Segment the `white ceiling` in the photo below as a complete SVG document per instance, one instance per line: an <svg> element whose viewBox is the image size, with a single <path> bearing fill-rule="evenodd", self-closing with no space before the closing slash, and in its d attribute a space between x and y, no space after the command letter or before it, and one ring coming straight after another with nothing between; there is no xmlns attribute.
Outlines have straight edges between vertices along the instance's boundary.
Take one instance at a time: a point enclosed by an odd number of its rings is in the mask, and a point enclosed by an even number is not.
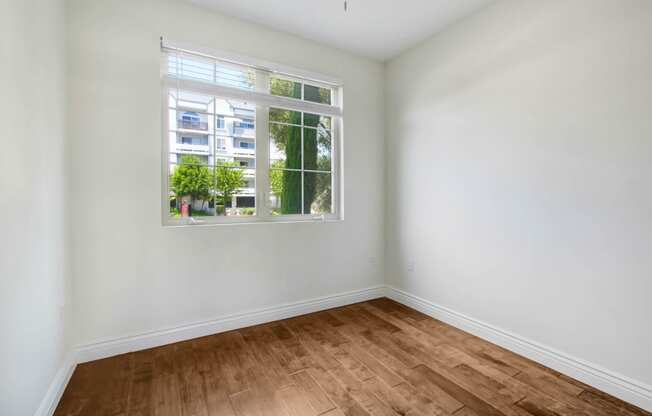
<svg viewBox="0 0 652 416"><path fill-rule="evenodd" d="M395 56L441 30L448 25L468 15L490 3L495 0L348 0L348 12L343 11L343 0L188 0L193 3L216 10L224 14L265 25L271 28L293 34L325 44L379 60L386 60Z"/></svg>

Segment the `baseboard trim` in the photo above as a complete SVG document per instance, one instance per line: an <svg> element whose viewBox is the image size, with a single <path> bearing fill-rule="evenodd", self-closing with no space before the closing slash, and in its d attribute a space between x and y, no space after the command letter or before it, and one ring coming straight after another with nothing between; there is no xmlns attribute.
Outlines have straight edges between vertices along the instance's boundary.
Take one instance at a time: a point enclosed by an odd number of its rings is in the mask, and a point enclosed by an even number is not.
<svg viewBox="0 0 652 416"><path fill-rule="evenodd" d="M58 404L69 381L76 366L75 358L72 353L67 353L62 364L57 372L48 389L39 407L33 416L52 416L54 413Z"/></svg>
<svg viewBox="0 0 652 416"><path fill-rule="evenodd" d="M386 296L396 301L470 333L535 361L605 392L642 408L648 411L652 411L652 386L619 374L549 347L442 306L429 301L407 292L390 286L386 286Z"/></svg>
<svg viewBox="0 0 652 416"><path fill-rule="evenodd" d="M221 317L216 319L179 326L171 328L112 339L79 346L75 350L75 357L77 364L126 353L160 346L168 344L250 326L301 315L381 297L385 296L385 285L381 285L372 287L296 302Z"/></svg>
<svg viewBox="0 0 652 416"><path fill-rule="evenodd" d="M85 362L218 333L328 309L386 296L396 301L524 356L646 410L652 411L652 386L627 377L538 343L424 299L394 287L381 285L292 303L225 316L216 319L92 343L80 346L67 356L51 384L35 416L52 416L77 363Z"/></svg>

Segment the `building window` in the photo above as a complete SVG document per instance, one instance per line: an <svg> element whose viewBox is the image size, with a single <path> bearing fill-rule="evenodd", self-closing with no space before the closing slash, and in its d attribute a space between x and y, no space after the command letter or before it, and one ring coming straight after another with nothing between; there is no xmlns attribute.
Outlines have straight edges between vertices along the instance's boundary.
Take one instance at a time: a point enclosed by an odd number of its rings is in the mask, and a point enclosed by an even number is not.
<svg viewBox="0 0 652 416"><path fill-rule="evenodd" d="M165 93L165 149L170 153L164 175L164 223L176 225L203 223L340 219L342 215L340 192L341 175L339 160L341 141L341 108L339 104L342 88L337 81L314 75L307 80L284 74L283 67L271 65L264 69L225 61L165 46L162 52L167 56L162 83ZM175 143L205 146L207 150L200 148L177 148ZM182 132L179 128L205 131L204 133ZM255 123L261 114L266 123Z"/></svg>
<svg viewBox="0 0 652 416"><path fill-rule="evenodd" d="M221 151L226 150L226 138L218 136L215 139L215 145L216 149Z"/></svg>
<svg viewBox="0 0 652 416"><path fill-rule="evenodd" d="M180 126L182 129L201 130L207 130L208 126L206 121L202 120L202 116L195 112L183 112L181 116L180 122Z"/></svg>
<svg viewBox="0 0 652 416"><path fill-rule="evenodd" d="M238 121L234 123L234 126L237 128L248 129L252 129L254 128L254 124L253 120L249 119L243 119L242 121Z"/></svg>
<svg viewBox="0 0 652 416"><path fill-rule="evenodd" d="M181 138L181 142L182 144L195 145L199 145L208 146L208 137L204 136L202 137L186 136L182 136Z"/></svg>

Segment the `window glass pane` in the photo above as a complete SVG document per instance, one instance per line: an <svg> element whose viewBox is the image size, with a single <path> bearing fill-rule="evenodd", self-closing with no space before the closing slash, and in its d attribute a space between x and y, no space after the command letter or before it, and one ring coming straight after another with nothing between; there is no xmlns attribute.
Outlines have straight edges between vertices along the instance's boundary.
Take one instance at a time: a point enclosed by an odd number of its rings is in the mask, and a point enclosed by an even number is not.
<svg viewBox="0 0 652 416"><path fill-rule="evenodd" d="M301 99L301 83L283 79L272 77L270 80L270 93L273 95L288 97L292 98Z"/></svg>
<svg viewBox="0 0 652 416"><path fill-rule="evenodd" d="M218 154L215 158L215 165L218 166L222 166L227 165L233 161L233 159L222 153Z"/></svg>
<svg viewBox="0 0 652 416"><path fill-rule="evenodd" d="M227 216L255 215L255 176L255 106L241 101L171 90L169 102L173 108L170 114L169 153L169 183L170 215L176 218L214 215Z"/></svg>
<svg viewBox="0 0 652 416"><path fill-rule="evenodd" d="M306 126L327 129L331 129L331 117L318 115L319 114L304 113L304 125Z"/></svg>
<svg viewBox="0 0 652 416"><path fill-rule="evenodd" d="M217 154L222 155L226 153L226 149L227 143L227 141L228 143L230 138L225 136L216 136L215 141L215 149ZM217 161L216 162L216 164L220 164Z"/></svg>
<svg viewBox="0 0 652 416"><path fill-rule="evenodd" d="M276 169L271 169L269 174L270 180L270 198L269 202L272 215L278 215L301 214L302 196L301 185L302 177L302 173L298 171L292 171Z"/></svg>
<svg viewBox="0 0 652 416"><path fill-rule="evenodd" d="M270 108L269 113L269 118L270 122L286 123L287 124L301 125L301 113L297 111L285 110L282 109Z"/></svg>
<svg viewBox="0 0 652 416"><path fill-rule="evenodd" d="M178 116L177 121L179 129L193 130L200 131L208 131L208 123L207 121L208 117L206 114L202 114L192 111L178 111L177 114Z"/></svg>
<svg viewBox="0 0 652 416"><path fill-rule="evenodd" d="M225 121L224 116L217 116L216 119L216 128L219 129L224 129L225 127Z"/></svg>
<svg viewBox="0 0 652 416"><path fill-rule="evenodd" d="M189 145L188 149L191 150L197 149L199 151L204 151L208 152L209 140L208 135L182 133L177 136L177 144ZM177 146L178 150L181 146Z"/></svg>
<svg viewBox="0 0 652 416"><path fill-rule="evenodd" d="M306 84L304 87L304 100L309 101L331 105L331 88L323 88Z"/></svg>
<svg viewBox="0 0 652 416"><path fill-rule="evenodd" d="M176 155L176 159L174 162L180 167L191 166L195 167L196 166L209 166L208 155L195 155L191 154L177 153Z"/></svg>
<svg viewBox="0 0 652 416"><path fill-rule="evenodd" d="M292 169L301 169L301 128L296 126L283 125L270 123L270 166Z"/></svg>
<svg viewBox="0 0 652 416"><path fill-rule="evenodd" d="M255 71L250 68L231 64L211 59L181 54L170 54L168 57L168 75L176 78L196 80L208 83L217 84L240 89L253 90L255 85Z"/></svg>
<svg viewBox="0 0 652 416"><path fill-rule="evenodd" d="M211 216L215 215L214 207L214 201L212 192L213 184L213 172L212 167L208 166L207 160L207 156L203 157L192 155L184 155L176 154L177 163L171 163L169 183L170 184L169 199L170 216L176 218L181 218L205 216Z"/></svg>
<svg viewBox="0 0 652 416"><path fill-rule="evenodd" d="M254 169L244 169L234 162L228 162L215 167L215 189L216 209L217 215L234 216L255 215L255 173Z"/></svg>
<svg viewBox="0 0 652 416"><path fill-rule="evenodd" d="M331 173L322 173L304 172L304 212L307 214L326 214L332 212L332 194Z"/></svg>
<svg viewBox="0 0 652 416"><path fill-rule="evenodd" d="M212 114L214 110L214 97L201 94L193 93L183 91L175 92L170 95L176 96L176 104L175 108L177 108L181 111L198 112L196 113Z"/></svg>
<svg viewBox="0 0 652 416"><path fill-rule="evenodd" d="M202 59L199 57L191 57L182 55L172 54L168 56L168 75L186 79L193 79L210 82L213 82L213 61L206 59Z"/></svg>
<svg viewBox="0 0 652 416"><path fill-rule="evenodd" d="M327 130L307 128L304 128L304 151L303 155L304 165L304 169L310 170L331 171L331 132Z"/></svg>

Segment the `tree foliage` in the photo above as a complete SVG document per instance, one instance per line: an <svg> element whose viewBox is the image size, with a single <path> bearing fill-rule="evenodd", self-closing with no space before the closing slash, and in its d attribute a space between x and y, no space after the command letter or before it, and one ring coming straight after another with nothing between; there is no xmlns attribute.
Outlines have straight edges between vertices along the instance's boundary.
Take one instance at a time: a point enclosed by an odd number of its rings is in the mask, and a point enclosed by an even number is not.
<svg viewBox="0 0 652 416"><path fill-rule="evenodd" d="M197 157L190 155L184 155L179 166L175 170L171 178L171 189L175 194L178 199L185 196L190 196L193 201L200 200L206 201L214 195L220 198L225 207L234 194L238 193L239 189L245 185L244 175L244 171L231 161L215 167L214 170L210 168Z"/></svg>
<svg viewBox="0 0 652 416"><path fill-rule="evenodd" d="M236 167L237 165L232 162L226 162L216 167L216 174L215 189L216 193L222 200L225 207L232 196L238 192L239 188L244 187L244 171L241 169Z"/></svg>
<svg viewBox="0 0 652 416"><path fill-rule="evenodd" d="M331 157L330 159L331 140L330 125L326 126L319 115L303 113L297 111L279 110L272 110L269 118L282 124L270 123L270 133L277 149L286 155L285 161L276 163L272 167L278 169L301 169L331 171ZM325 174L305 173L302 179L302 172L290 170L271 170L270 181L273 193L281 197L281 214L291 214L310 213L312 205L315 201L322 210L330 210L330 175ZM300 99L302 96L301 83L275 78L271 79L271 93L276 95ZM314 88L305 88L305 100L317 102L330 102L330 89ZM302 125L317 127L303 129ZM303 130L303 149L302 146L302 128Z"/></svg>
<svg viewBox="0 0 652 416"><path fill-rule="evenodd" d="M178 198L185 196L189 196L194 200L205 200L209 198L212 187L212 176L208 167L198 157L190 155L183 155L180 165L176 167L171 179L171 186L172 190Z"/></svg>
<svg viewBox="0 0 652 416"><path fill-rule="evenodd" d="M281 170L285 165L283 161L274 161L271 166L272 170L270 170L269 181L270 179L270 186L273 194L281 196L283 192L283 171Z"/></svg>

